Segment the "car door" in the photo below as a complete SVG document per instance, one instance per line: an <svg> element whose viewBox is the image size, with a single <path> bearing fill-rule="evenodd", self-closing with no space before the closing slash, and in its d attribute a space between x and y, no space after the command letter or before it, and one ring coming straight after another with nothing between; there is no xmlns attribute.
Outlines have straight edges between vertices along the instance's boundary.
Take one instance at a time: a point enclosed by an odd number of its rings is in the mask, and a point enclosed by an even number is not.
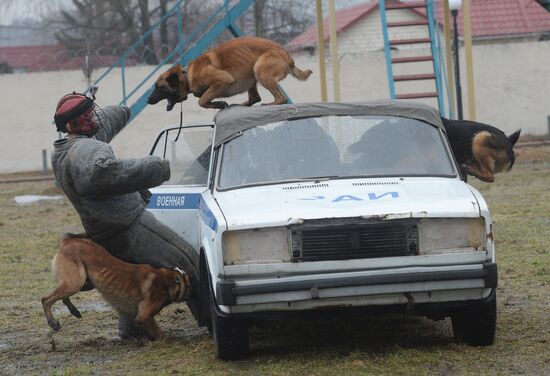
<svg viewBox="0 0 550 376"><path fill-rule="evenodd" d="M152 194L147 208L155 217L168 226L181 236L196 249L199 249L200 235L200 218L199 209L202 193L206 191L211 157L213 133L213 124L205 125L191 125L180 128L176 127L165 129L160 133L152 147L150 154L170 161L171 171L170 179L158 187L151 189Z"/></svg>

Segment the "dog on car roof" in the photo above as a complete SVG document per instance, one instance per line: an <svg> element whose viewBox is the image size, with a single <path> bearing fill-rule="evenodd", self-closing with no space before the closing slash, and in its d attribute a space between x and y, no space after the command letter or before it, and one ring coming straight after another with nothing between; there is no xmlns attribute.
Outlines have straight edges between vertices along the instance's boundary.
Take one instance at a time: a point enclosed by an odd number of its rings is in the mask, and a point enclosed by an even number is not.
<svg viewBox="0 0 550 376"><path fill-rule="evenodd" d="M274 96L274 100L271 104L284 104L288 101L277 84L289 74L302 81L306 80L313 71L298 69L287 51L280 45L267 39L252 37L241 37L226 42L206 52L190 63L185 71L179 63L159 76L155 83L153 92L148 99L148 104L155 104L162 100L167 99L167 111L171 110L175 104L186 100L190 92L199 98L198 104L203 108L222 109L226 107L228 103L221 101L213 101L217 98L224 98L248 91L248 100L241 105L250 106L261 101L257 88L258 82L263 86Z"/></svg>
<svg viewBox="0 0 550 376"><path fill-rule="evenodd" d="M70 297L90 285L98 290L107 302L120 313L134 317L134 323L145 331L149 339L153 340L163 338L162 333L154 318L163 307L173 302L178 302L188 299L190 295L190 279L183 271L177 268L171 269L163 268L155 269L148 265L139 265L126 263L109 254L103 247L82 235L66 234L61 240L60 250L53 259L52 266L55 275L58 281L58 287L50 294L42 298L42 304L48 323L53 330L57 331L61 327L59 323L53 316L51 308L55 301L62 300L74 317L81 318L81 313L71 302Z"/></svg>
<svg viewBox="0 0 550 376"><path fill-rule="evenodd" d="M495 178L494 175L501 172L509 171L515 163L515 154L513 148L520 136L521 131L520 129L508 136L498 128L485 124L477 122L465 120L453 120L441 117L442 121L445 128L449 142L458 164L464 177L468 174L473 176L485 182L494 182Z"/></svg>

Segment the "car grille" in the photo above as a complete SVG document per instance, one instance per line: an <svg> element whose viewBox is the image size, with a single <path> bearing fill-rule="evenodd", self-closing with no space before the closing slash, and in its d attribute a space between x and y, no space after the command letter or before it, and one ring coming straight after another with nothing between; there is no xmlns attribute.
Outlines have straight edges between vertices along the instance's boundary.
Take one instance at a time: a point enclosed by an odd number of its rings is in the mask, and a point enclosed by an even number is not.
<svg viewBox="0 0 550 376"><path fill-rule="evenodd" d="M394 220L356 224L345 224L343 220L335 220L335 223L307 223L291 229L292 239L292 254L294 262L315 261L343 260L388 257L418 255L418 243L417 220Z"/></svg>

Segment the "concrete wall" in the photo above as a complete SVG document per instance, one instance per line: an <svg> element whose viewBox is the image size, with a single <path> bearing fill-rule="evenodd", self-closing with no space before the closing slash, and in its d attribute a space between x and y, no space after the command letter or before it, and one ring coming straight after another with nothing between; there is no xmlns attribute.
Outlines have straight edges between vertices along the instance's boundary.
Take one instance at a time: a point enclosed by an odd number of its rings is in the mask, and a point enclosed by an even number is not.
<svg viewBox="0 0 550 376"><path fill-rule="evenodd" d="M382 30L379 10L377 9L366 16L338 35L338 41L339 51L341 54L369 52L382 50L384 47ZM425 38L429 36L428 30L428 26L409 26L405 27L388 28L388 35L390 40L400 39ZM387 12L387 22L418 21L423 21L425 18L407 9L400 9ZM403 45L399 49L408 49L415 48L415 46Z"/></svg>
<svg viewBox="0 0 550 376"><path fill-rule="evenodd" d="M521 127L525 133L542 134L547 132L547 117L550 113L550 63L550 42L525 42L519 43L474 45L476 87L477 119L495 125L509 133ZM50 152L52 143L57 137L52 120L56 103L61 96L73 90L79 91L86 86L82 73L78 71L65 71L6 75L0 75L0 172L42 169L41 150L46 148ZM341 59L341 97L343 101L361 101L388 97L384 55L382 51L371 51L354 54L344 54ZM164 103L154 106L149 106L112 143L115 153L120 157L139 157L147 154L155 136L161 128L179 123L179 105L171 112L166 112ZM283 87L295 102L319 101L318 61L315 56L300 55L295 57L297 67L314 69L314 73L307 82L300 82L290 77L283 82ZM120 76L115 74L111 79L101 84L98 96L98 105L105 105L118 102L121 91ZM184 122L210 122L217 111L199 109L195 98L191 96L184 106ZM126 76L129 87L138 83L148 70L142 67L136 67L126 70ZM264 90L259 90L265 102L270 102L273 98ZM231 103L239 103L245 100L241 95L227 101ZM412 87L406 91L425 90L430 88ZM329 68L329 100L332 93ZM401 74L414 69L409 64ZM424 100L430 104L435 105L434 100Z"/></svg>

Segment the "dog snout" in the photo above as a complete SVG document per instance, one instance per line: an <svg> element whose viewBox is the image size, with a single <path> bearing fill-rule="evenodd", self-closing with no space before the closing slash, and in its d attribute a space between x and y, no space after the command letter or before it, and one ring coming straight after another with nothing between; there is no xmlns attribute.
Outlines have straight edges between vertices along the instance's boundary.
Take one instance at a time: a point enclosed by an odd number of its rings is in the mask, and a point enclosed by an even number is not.
<svg viewBox="0 0 550 376"><path fill-rule="evenodd" d="M166 95L163 91L156 87L147 100L147 103L153 105L164 99L166 99L167 96Z"/></svg>

